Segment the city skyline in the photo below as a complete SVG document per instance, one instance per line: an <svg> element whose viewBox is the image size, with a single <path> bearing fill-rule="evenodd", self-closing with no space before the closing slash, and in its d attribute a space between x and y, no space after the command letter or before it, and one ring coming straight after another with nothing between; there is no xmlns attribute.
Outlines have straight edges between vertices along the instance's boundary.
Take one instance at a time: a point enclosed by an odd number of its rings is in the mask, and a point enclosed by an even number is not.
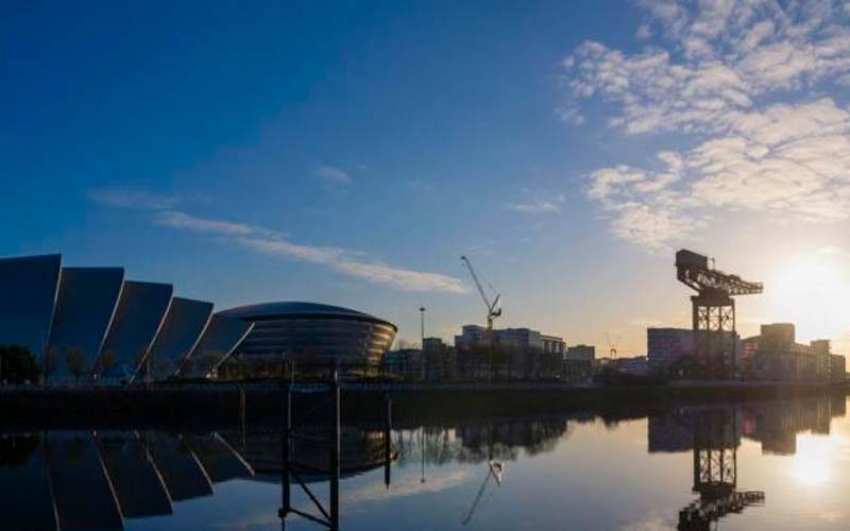
<svg viewBox="0 0 850 531"><path fill-rule="evenodd" d="M573 2L499 6L445 4L442 9L411 5L254 4L252 8L150 5L144 9L110 6L93 11L56 3L16 7L2 22L1 73L12 82L1 87L0 153L5 161L0 188L0 256L62 252L68 265L124 265L129 277L176 283L179 296L213 301L220 308L271 300L317 301L361 310L398 323L400 339L419 342L419 307L427 307L426 334L450 340L464 324L484 324L485 310L460 260L466 254L506 301L496 327L527 327L606 350L606 333L619 336L621 356L645 354L647 326L690 327L690 292L676 281L673 253L687 247L716 258L718 268L765 284L765 293L738 302L740 335L756 335L760 323L793 322L802 341L829 337L840 355L850 351L850 319L842 303L850 298L850 97L850 8L838 2L789 2L784 11L770 4L715 3L713 9L672 2Z"/></svg>

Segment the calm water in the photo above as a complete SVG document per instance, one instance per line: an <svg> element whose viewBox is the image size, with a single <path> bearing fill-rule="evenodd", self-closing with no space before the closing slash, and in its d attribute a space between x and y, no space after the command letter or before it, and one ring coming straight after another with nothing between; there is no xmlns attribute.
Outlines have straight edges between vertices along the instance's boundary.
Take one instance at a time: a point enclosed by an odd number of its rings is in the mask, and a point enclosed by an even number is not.
<svg viewBox="0 0 850 531"><path fill-rule="evenodd" d="M606 421L591 414L566 417L502 419L493 421L411 426L391 432L391 468L386 471L384 434L380 429L346 428L342 438L342 478L339 484L341 528L355 530L394 529L609 529L632 530L675 529L843 529L850 527L850 436L845 399L825 397L785 402L770 402L729 407L686 407L628 420ZM172 433L148 430L4 431L0 440L0 523L2 529L252 530L281 529L277 511L281 505L280 440L274 428L242 430L235 428L201 433ZM298 443L293 451L302 462L318 464L327 454L311 443ZM328 498L328 481L307 475L304 480L324 501ZM320 529L314 523L290 515L286 529ZM292 505L307 509L311 501L293 486Z"/></svg>

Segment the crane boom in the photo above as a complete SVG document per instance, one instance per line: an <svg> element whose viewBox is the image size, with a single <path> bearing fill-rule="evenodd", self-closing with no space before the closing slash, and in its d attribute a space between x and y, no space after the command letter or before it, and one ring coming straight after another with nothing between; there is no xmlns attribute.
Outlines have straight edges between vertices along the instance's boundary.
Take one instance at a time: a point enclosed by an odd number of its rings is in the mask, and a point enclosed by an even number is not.
<svg viewBox="0 0 850 531"><path fill-rule="evenodd" d="M492 311L496 303L498 303L499 296L497 295L496 299L492 305L483 287L479 280L471 263L466 256L461 256L461 259L464 263L469 271L472 278L489 312L493 312Z"/></svg>
<svg viewBox="0 0 850 531"><path fill-rule="evenodd" d="M727 274L709 266L709 260L706 256L683 249L676 253L677 279L698 292L704 292L715 291L725 293L729 296L756 294L762 293L763 287L762 283L746 281L735 275Z"/></svg>

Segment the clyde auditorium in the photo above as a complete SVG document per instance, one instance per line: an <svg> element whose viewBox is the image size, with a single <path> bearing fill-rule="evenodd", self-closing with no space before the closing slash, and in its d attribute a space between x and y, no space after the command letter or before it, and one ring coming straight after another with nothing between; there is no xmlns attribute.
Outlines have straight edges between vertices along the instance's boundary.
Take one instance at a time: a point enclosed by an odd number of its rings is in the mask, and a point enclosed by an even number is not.
<svg viewBox="0 0 850 531"><path fill-rule="evenodd" d="M51 385L68 385L80 381L114 384L152 380L213 378L221 364L233 354L246 361L284 355L307 355L322 363L346 365L376 364L392 344L397 328L390 322L357 311L314 303L286 302L251 305L213 313L213 303L173 296L173 285L125 279L124 269L119 267L63 267L61 254L0 259L0 345L21 345L29 348L46 374L46 382Z"/></svg>

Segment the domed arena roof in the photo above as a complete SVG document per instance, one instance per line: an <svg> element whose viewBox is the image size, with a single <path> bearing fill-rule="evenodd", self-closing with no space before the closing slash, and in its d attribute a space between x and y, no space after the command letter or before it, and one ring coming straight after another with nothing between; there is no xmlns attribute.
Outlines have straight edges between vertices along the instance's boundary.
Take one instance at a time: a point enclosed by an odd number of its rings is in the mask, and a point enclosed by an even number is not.
<svg viewBox="0 0 850 531"><path fill-rule="evenodd" d="M217 312L224 317L255 321L293 317L299 317L347 319L366 321L388 325L398 329L394 324L369 314L346 308L318 303L293 301L283 301L254 304L237 307Z"/></svg>

